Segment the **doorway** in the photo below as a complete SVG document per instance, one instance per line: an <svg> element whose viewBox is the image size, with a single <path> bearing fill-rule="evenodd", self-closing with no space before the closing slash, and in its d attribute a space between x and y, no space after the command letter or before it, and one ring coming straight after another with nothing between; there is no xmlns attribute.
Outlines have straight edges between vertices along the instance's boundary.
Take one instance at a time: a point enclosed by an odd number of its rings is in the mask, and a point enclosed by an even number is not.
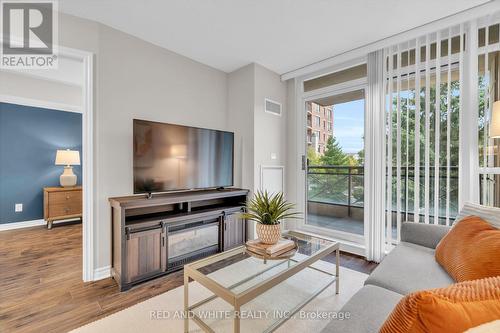
<svg viewBox="0 0 500 333"><path fill-rule="evenodd" d="M16 105L26 108L37 108L62 111L81 114L81 147L80 152L82 161L80 178L83 191L82 204L83 221L82 226L82 281L91 281L96 279L93 264L94 249L93 219L94 215L93 210L93 143L93 54L87 52L60 46L58 55L60 64L59 70L26 70L22 71L14 70L2 70L1 76L16 77L16 80L0 80L3 84L0 88L0 102ZM8 223L0 224L0 230L9 230L46 224L42 215L33 219L16 223ZM55 88L62 85L66 86L67 90L44 89L48 87ZM78 95L72 93L77 86L80 91ZM47 157L47 152L37 152ZM70 68L66 66L71 63L76 65ZM64 94L68 99L59 98ZM49 150L55 155L56 150ZM26 82L34 83L29 86ZM59 131L52 131L53 135ZM55 161L51 161L52 167ZM60 131L68 129L64 128Z"/></svg>
<svg viewBox="0 0 500 333"><path fill-rule="evenodd" d="M306 133L305 148L307 158L305 174L305 199L306 215L304 227L364 245L364 127L365 105L365 88L362 84L340 89L333 89L328 92L308 97L304 101L306 124Z"/></svg>

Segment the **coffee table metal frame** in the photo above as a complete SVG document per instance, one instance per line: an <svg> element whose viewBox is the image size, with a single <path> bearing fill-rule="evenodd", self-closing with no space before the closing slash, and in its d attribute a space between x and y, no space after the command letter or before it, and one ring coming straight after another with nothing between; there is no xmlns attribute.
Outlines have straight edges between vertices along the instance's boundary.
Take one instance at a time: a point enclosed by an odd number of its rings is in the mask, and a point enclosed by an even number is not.
<svg viewBox="0 0 500 333"><path fill-rule="evenodd" d="M244 279L233 285L227 287L223 286L209 276L201 273L198 269L231 257L240 254L246 253L246 246L241 246L194 262L184 266L184 332L189 332L189 320L191 319L204 331L210 333L216 333L199 316L195 315L193 310L209 302L218 297L230 304L233 308L233 314L239 313L242 306L282 282L306 268L310 268L329 275L331 279L328 283L302 302L291 311L289 316L281 318L268 328L265 332L272 332L328 287L335 282L336 294L339 294L339 268L340 244L336 241L330 238L315 234L301 231L286 231L284 235L303 237L311 237L332 242L332 244L318 251L304 260L288 259L288 267L283 271L263 281L240 293L235 293L230 290L279 265L283 264L283 262L271 263L268 268ZM211 291L215 295L189 306L189 279L196 281ZM335 274L310 266L317 261L336 251L336 267ZM234 315L233 323L234 329L234 333L240 333L240 319L238 315ZM292 266L290 261L297 263Z"/></svg>

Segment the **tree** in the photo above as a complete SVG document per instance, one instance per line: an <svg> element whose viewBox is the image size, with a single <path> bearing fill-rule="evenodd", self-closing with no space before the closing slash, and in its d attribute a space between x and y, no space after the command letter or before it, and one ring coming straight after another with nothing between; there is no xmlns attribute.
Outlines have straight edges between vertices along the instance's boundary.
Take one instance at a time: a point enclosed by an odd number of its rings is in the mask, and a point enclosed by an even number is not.
<svg viewBox="0 0 500 333"><path fill-rule="evenodd" d="M358 163L360 166L364 166L365 155L364 148L358 152Z"/></svg>
<svg viewBox="0 0 500 333"><path fill-rule="evenodd" d="M327 139L326 148L324 154L320 157L320 161L323 165L340 166L349 165L349 159L348 155L343 152L341 147L333 135Z"/></svg>
<svg viewBox="0 0 500 333"><path fill-rule="evenodd" d="M308 147L307 154L308 162L310 166L316 166L321 165L320 158L320 157L315 150L314 147Z"/></svg>
<svg viewBox="0 0 500 333"><path fill-rule="evenodd" d="M356 157L349 155L348 156L348 165L351 166L355 167L359 166L359 162L357 158L356 160Z"/></svg>

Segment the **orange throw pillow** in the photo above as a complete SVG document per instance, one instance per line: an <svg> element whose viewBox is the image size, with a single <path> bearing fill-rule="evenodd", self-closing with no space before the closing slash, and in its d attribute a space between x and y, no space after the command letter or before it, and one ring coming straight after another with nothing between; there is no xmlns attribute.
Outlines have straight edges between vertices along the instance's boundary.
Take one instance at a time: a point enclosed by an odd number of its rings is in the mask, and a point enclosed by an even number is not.
<svg viewBox="0 0 500 333"><path fill-rule="evenodd" d="M479 217L475 216L469 216L456 223L450 231L440 242L436 247L435 256L436 261L458 282L496 276L500 276L500 230L494 227Z"/></svg>
<svg viewBox="0 0 500 333"><path fill-rule="evenodd" d="M448 332L446 333L463 332L468 329L500 318L500 277L495 277L457 283L444 288L420 291L405 296L398 304L383 325L380 332L387 333Z"/></svg>

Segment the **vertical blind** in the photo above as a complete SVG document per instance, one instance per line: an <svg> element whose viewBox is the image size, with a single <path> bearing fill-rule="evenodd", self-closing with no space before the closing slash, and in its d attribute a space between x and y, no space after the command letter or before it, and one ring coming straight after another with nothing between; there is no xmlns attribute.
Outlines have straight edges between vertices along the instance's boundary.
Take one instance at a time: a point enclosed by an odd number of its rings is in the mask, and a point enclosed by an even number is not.
<svg viewBox="0 0 500 333"><path fill-rule="evenodd" d="M500 145L500 139L490 137L490 125L492 117L492 105L494 101L500 100L500 31L499 16L491 15L482 19L478 27L478 41L477 45L478 67L478 126L479 167L480 179L480 200L481 204L500 207L500 152L498 148Z"/></svg>
<svg viewBox="0 0 500 333"><path fill-rule="evenodd" d="M463 80L464 26L461 25L433 33L384 49L384 77L385 105L387 119L386 128L387 145L386 192L386 240L390 245L394 240L399 241L401 221L408 221L450 225L458 211L459 119Z"/></svg>

